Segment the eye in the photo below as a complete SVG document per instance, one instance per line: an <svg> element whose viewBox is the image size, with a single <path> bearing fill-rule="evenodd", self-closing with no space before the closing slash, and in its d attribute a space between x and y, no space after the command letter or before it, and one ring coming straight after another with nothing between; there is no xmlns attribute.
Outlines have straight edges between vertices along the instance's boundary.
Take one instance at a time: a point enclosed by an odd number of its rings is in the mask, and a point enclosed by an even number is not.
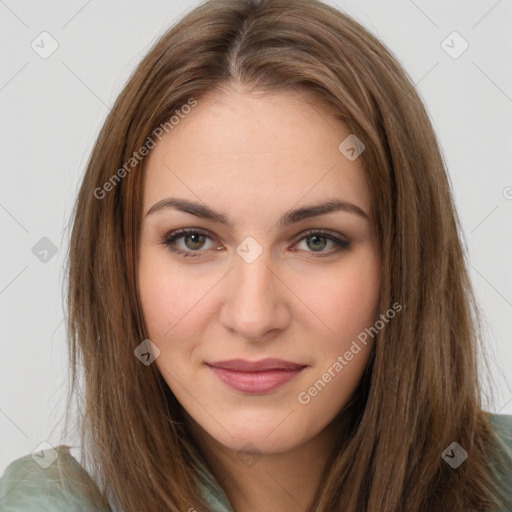
<svg viewBox="0 0 512 512"><path fill-rule="evenodd" d="M208 234L200 230L194 229L180 229L164 236L162 243L172 251L185 257L196 257L198 256L197 252L205 252L198 250L205 246L205 240L211 238ZM181 238L186 247L180 246L177 243Z"/></svg>
<svg viewBox="0 0 512 512"><path fill-rule="evenodd" d="M342 250L350 248L351 242L339 238L330 232L321 230L316 230L314 231L310 231L299 239L299 243L304 241L306 247L313 250L308 252L310 257L320 257L329 256ZM328 251L322 250L330 243L334 245L334 250Z"/></svg>
<svg viewBox="0 0 512 512"><path fill-rule="evenodd" d="M185 228L168 233L164 236L161 243L167 247L173 252L185 257L199 257L201 252L205 252L208 248L200 250L205 248L205 241L209 239L212 240L208 233L198 229L188 228ZM306 233L294 244L294 248L303 241L306 247L305 251L311 257L319 257L328 256L350 247L351 242L339 238L330 232L321 230L314 230ZM334 245L334 250L328 251L323 251L329 242ZM213 248L219 250L222 248L213 244ZM180 245L178 241L184 242Z"/></svg>

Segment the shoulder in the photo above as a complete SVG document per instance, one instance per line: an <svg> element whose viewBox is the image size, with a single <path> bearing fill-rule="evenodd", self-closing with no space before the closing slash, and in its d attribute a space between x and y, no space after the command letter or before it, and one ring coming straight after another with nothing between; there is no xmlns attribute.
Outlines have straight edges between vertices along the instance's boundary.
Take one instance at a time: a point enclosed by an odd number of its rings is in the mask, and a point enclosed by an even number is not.
<svg viewBox="0 0 512 512"><path fill-rule="evenodd" d="M496 414L489 414L489 419L497 439L499 447L499 455L500 461L493 461L493 467L495 471L497 481L502 489L509 495L510 505L505 510L508 512L512 511L512 422L512 415Z"/></svg>
<svg viewBox="0 0 512 512"><path fill-rule="evenodd" d="M100 505L101 499L99 490L90 476L71 454L69 446L61 445L54 448L50 448L29 454L15 460L6 469L0 481L0 510L8 512L22 511L27 512L48 510L54 512L67 511L71 510L81 512L97 511L104 512L112 512L108 505Z"/></svg>
<svg viewBox="0 0 512 512"><path fill-rule="evenodd" d="M489 418L495 432L500 440L503 447L506 453L512 457L512 415L498 414L489 414Z"/></svg>

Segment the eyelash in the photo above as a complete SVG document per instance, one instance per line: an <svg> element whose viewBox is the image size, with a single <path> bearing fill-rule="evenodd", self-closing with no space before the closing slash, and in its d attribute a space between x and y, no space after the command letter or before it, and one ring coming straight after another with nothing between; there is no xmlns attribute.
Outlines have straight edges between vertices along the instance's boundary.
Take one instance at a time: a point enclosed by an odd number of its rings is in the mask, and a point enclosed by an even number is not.
<svg viewBox="0 0 512 512"><path fill-rule="evenodd" d="M187 235L196 234L205 236L211 238L208 233L198 229L188 228L184 228L168 233L162 238L161 243L167 247L171 251L185 257L198 257L200 252L207 252L203 250L191 251L186 251L173 247L173 243L177 240ZM305 239L317 236L330 240L336 244L336 249L325 254L324 252L318 253L307 251L312 258L329 256L340 251L348 249L351 245L351 242L340 239L327 231L321 230L312 230L305 233L294 245Z"/></svg>

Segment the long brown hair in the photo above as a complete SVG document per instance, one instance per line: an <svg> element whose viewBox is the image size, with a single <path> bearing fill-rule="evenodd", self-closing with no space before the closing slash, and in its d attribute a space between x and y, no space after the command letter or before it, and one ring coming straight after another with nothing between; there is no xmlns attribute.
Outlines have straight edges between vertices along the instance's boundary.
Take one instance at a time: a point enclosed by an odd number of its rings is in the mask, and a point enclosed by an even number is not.
<svg viewBox="0 0 512 512"><path fill-rule="evenodd" d="M428 114L412 82L388 49L352 18L317 0L211 0L196 8L161 37L138 66L114 104L92 151L75 207L69 254L68 321L71 367L70 395L78 397L84 463L100 485L105 500L126 512L145 510L209 510L198 494L194 456L199 451L185 425L183 411L154 364L145 366L133 354L147 335L137 290L137 265L144 159L137 156L162 125L171 130L169 119L185 105L198 101L208 92L236 86L247 92L295 91L314 106L321 102L366 145L361 155L372 200L371 220L377 235L382 264L381 312L397 301L405 309L381 329L374 341L372 356L353 401L343 412L349 420L327 465L311 511L320 512L493 510L501 505L490 461L500 456L487 414L483 410L477 367L478 346L481 339L479 314L468 275L460 225L454 206L445 166ZM442 451L455 441L470 454L467 461L454 470L441 458Z"/></svg>

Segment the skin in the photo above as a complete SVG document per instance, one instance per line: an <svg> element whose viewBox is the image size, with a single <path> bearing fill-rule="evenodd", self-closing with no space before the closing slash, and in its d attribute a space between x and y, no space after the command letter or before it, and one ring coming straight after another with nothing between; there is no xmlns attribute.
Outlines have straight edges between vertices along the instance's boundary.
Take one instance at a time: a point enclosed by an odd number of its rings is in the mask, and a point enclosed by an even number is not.
<svg viewBox="0 0 512 512"><path fill-rule="evenodd" d="M308 390L351 345L358 335L379 318L380 261L368 218L340 210L282 226L277 221L288 210L334 198L352 202L369 215L371 202L360 157L350 162L337 147L350 133L349 129L312 98L289 92L265 95L230 89L201 98L195 108L153 149L146 159L138 275L139 292L149 337L161 352L154 362L183 407L193 432L214 474L237 512L305 511L310 506L336 435L336 416L349 401L360 380L371 352L371 339L306 405L299 402L298 395ZM237 358L254 361L274 357L307 365L296 377L271 393L249 394L227 387L205 363ZM147 214L153 205L170 196L202 203L227 215L233 221L233 228L170 208ZM197 256L188 258L173 252L162 241L167 234L181 228L198 228L208 237L181 237L173 245ZM235 251L248 235L262 248L262 253L250 264ZM321 228L352 244L340 250L331 240L306 233Z"/></svg>

